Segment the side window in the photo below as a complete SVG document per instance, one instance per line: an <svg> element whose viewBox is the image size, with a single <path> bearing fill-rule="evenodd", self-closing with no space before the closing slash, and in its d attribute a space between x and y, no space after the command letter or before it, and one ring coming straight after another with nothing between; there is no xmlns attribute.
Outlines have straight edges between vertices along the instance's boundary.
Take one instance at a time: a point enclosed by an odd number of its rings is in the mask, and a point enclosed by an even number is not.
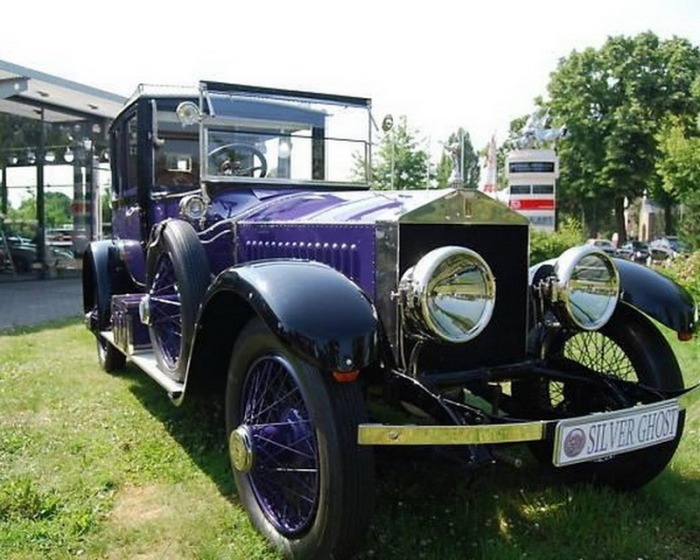
<svg viewBox="0 0 700 560"><path fill-rule="evenodd" d="M138 175L137 171L138 155L138 136L137 115L132 115L125 124L125 128L126 136L125 140L126 148L126 184L122 186L128 191L135 191L138 184Z"/></svg>
<svg viewBox="0 0 700 560"><path fill-rule="evenodd" d="M199 147L197 137L193 135L177 135L164 133L159 131L163 144L157 147L154 152L155 174L155 187L157 191L171 191L190 190L197 187L199 180L200 167L199 162Z"/></svg>
<svg viewBox="0 0 700 560"><path fill-rule="evenodd" d="M176 115L176 105L166 100L152 105L157 116L155 125L157 129L154 134L159 138L159 142L154 143L153 152L153 167L154 193L171 193L186 192L199 186L200 166L199 157L198 126L183 127Z"/></svg>
<svg viewBox="0 0 700 560"><path fill-rule="evenodd" d="M112 175L112 198L115 199L119 198L124 187L122 173L124 157L123 140L123 136L121 133L121 128L115 127L110 134L110 141L112 156L110 159Z"/></svg>

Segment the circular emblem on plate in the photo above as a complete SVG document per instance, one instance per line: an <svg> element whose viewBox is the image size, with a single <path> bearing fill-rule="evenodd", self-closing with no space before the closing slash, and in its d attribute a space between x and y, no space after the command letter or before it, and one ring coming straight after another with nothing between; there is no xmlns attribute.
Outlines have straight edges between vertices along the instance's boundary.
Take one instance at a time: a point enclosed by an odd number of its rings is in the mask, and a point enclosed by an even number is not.
<svg viewBox="0 0 700 560"><path fill-rule="evenodd" d="M585 444L585 434L582 429L576 428L568 433L565 438L563 445L563 450L566 456L570 458L576 457L583 451Z"/></svg>

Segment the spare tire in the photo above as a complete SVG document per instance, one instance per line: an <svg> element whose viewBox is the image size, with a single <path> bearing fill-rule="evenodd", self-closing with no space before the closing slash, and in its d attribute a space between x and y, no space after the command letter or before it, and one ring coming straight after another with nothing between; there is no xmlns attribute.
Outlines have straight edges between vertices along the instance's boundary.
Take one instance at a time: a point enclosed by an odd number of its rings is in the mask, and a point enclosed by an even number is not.
<svg viewBox="0 0 700 560"><path fill-rule="evenodd" d="M147 278L149 305L149 334L157 362L163 372L178 381L183 381L185 377L195 325L199 308L210 282L209 264L205 251L195 231L189 223L179 220L172 220L165 224L156 241L149 248L147 256Z"/></svg>

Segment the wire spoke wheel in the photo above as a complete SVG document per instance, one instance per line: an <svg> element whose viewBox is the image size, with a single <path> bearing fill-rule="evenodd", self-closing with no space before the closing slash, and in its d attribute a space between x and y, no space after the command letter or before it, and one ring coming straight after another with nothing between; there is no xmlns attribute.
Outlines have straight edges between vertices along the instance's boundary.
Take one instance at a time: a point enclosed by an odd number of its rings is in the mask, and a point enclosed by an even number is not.
<svg viewBox="0 0 700 560"><path fill-rule="evenodd" d="M162 253L158 260L155 273L149 294L150 298L151 325L154 333L154 341L164 360L169 368L175 368L181 352L182 332L182 320L180 294L172 261L167 253Z"/></svg>
<svg viewBox="0 0 700 560"><path fill-rule="evenodd" d="M184 380L199 307L210 282L209 265L207 256L197 234L191 225L181 220L170 220L160 232L157 242L150 247L147 258L149 331L156 359L160 368L174 379Z"/></svg>
<svg viewBox="0 0 700 560"><path fill-rule="evenodd" d="M549 343L547 355L553 359L552 363L585 368L601 375L643 385L650 388L676 390L683 388L683 379L675 356L665 339L653 323L638 311L621 303L610 320L599 332L561 332ZM593 482L621 489L630 490L644 485L660 473L672 458L683 431L685 413L681 412L675 439L660 444L592 461L555 469L557 473L574 482ZM601 388L596 388L584 382L536 377L513 384L514 395L527 416L534 418L547 413L550 418L564 418L614 410L621 407L618 399ZM540 442L533 442L530 447L538 461L551 467L554 447L551 439Z"/></svg>
<svg viewBox="0 0 700 560"><path fill-rule="evenodd" d="M306 528L313 518L318 503L318 460L314 427L310 420L308 411L289 365L280 357L265 357L253 364L247 378L243 396L244 407L243 424L251 431L253 451L255 459L252 471L248 474L251 485L262 508L270 520L280 532L290 536Z"/></svg>
<svg viewBox="0 0 700 560"><path fill-rule="evenodd" d="M626 353L617 343L600 332L580 332L567 339L564 344L564 356L569 359L575 361L592 370L604 373L622 380L631 381L637 381L635 369Z"/></svg>
<svg viewBox="0 0 700 560"><path fill-rule="evenodd" d="M238 337L232 353L226 389L226 421L232 470L241 501L254 525L277 548L288 558L348 558L357 548L366 530L372 506L374 473L371 448L357 445L357 426L368 419L358 383L336 383L330 375L302 359L275 336L260 318L250 320Z"/></svg>

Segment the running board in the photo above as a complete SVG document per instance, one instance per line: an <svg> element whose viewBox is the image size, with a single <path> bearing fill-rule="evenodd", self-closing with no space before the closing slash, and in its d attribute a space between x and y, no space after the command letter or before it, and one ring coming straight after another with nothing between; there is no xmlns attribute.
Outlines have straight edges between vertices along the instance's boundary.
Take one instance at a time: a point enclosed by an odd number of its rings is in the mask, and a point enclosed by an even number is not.
<svg viewBox="0 0 700 560"><path fill-rule="evenodd" d="M114 344L113 332L109 331L101 331L99 334L118 350L123 353L136 365L157 383L166 390L170 398L174 401L180 400L184 392L184 384L173 379L161 371L157 363L154 353L150 350L140 351L136 351L132 353L126 353L120 348Z"/></svg>

